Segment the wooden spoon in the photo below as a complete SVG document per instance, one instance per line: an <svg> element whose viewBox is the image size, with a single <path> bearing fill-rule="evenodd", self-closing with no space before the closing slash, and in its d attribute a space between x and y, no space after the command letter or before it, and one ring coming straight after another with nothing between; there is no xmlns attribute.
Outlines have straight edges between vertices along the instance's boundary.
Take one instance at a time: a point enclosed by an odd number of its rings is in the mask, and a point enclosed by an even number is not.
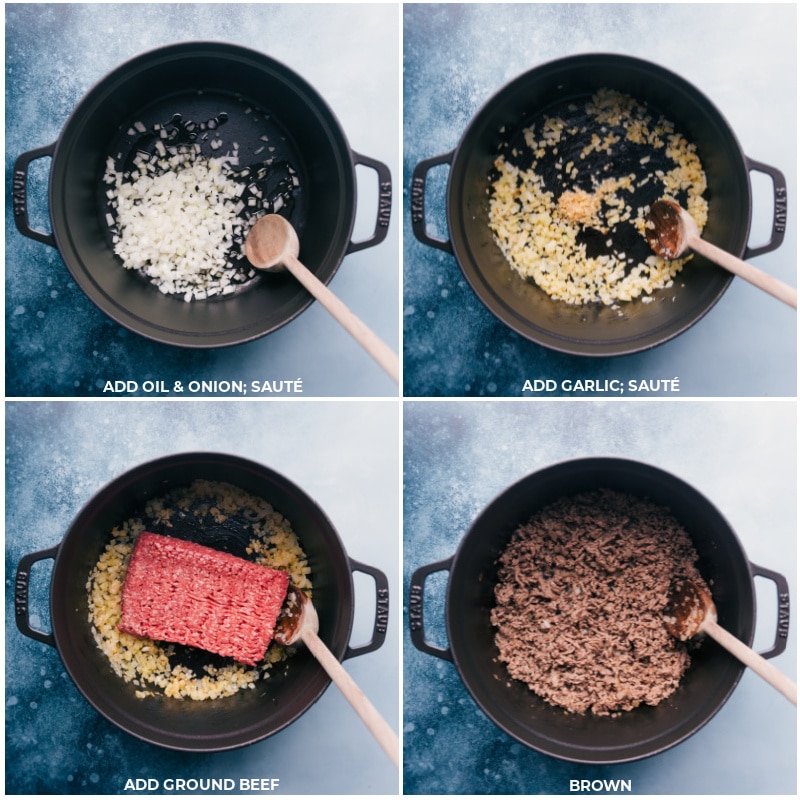
<svg viewBox="0 0 800 800"><path fill-rule="evenodd" d="M717 622L717 611L712 599L706 590L691 580L685 579L674 582L672 587L665 618L665 624L670 634L683 641L702 633L706 633L790 700L797 706L797 685L767 661L723 628Z"/></svg>
<svg viewBox="0 0 800 800"><path fill-rule="evenodd" d="M275 213L258 218L245 239L245 255L255 268L267 271L275 271L285 268L301 283L364 348L392 378L395 382L399 382L399 364L397 356L320 280L298 260L299 242L296 231L288 220Z"/></svg>
<svg viewBox="0 0 800 800"><path fill-rule="evenodd" d="M650 246L656 254L668 259L676 259L690 249L696 252L796 309L797 305L797 290L746 262L702 239L697 225L689 213L675 202L668 200L658 200L652 204L646 217L645 236Z"/></svg>
<svg viewBox="0 0 800 800"><path fill-rule="evenodd" d="M394 732L335 657L318 636L319 623L317 612L305 592L290 584L287 594L287 598L275 629L274 640L286 646L302 641L318 661L357 713L397 768L399 762L399 740Z"/></svg>

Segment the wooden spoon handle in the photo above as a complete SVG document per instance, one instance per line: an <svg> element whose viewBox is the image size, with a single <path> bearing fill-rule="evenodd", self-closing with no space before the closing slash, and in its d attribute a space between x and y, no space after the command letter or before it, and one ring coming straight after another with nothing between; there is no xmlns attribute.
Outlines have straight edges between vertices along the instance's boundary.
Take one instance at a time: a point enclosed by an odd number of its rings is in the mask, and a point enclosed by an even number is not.
<svg viewBox="0 0 800 800"><path fill-rule="evenodd" d="M714 262L780 300L797 309L797 290L748 263L721 249L697 236L691 236L687 243L692 250Z"/></svg>
<svg viewBox="0 0 800 800"><path fill-rule="evenodd" d="M397 355L380 339L321 281L296 258L285 256L284 265L297 279L361 345L390 376L395 382L399 384L399 363Z"/></svg>
<svg viewBox="0 0 800 800"><path fill-rule="evenodd" d="M397 736L373 705L315 632L306 628L302 633L303 641L354 709L396 767L399 765L399 741Z"/></svg>
<svg viewBox="0 0 800 800"><path fill-rule="evenodd" d="M704 631L751 669L786 697L795 705L797 705L797 685L764 658L758 654L715 622L706 619L700 628Z"/></svg>

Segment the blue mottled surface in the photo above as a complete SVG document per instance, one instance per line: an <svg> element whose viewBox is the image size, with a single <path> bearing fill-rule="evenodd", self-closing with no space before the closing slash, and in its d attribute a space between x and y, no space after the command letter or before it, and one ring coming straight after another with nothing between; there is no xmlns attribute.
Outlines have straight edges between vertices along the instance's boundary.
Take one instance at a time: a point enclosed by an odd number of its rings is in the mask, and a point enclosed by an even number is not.
<svg viewBox="0 0 800 800"><path fill-rule="evenodd" d="M742 4L416 4L404 6L404 175L407 206L412 170L421 160L453 150L478 109L510 80L540 64L563 56L591 52L613 52L645 58L677 73L699 88L723 113L747 156L779 168L787 177L790 221L785 241L776 252L753 259L755 265L796 287L797 233L795 228L797 84L796 5ZM506 328L477 299L452 256L416 241L406 212L403 245L404 392L408 396L521 396L525 379L658 379L679 377L682 396L796 396L796 311L737 279L714 309L687 333L648 352L610 359L591 359L559 354L531 343ZM426 216L429 234L448 239L444 189L448 167L439 167L430 172ZM772 213L771 188L756 174L751 245L767 241Z"/></svg>
<svg viewBox="0 0 800 800"><path fill-rule="evenodd" d="M263 463L289 478L318 503L336 528L350 557L384 571L390 580L390 622L386 643L378 651L344 661L347 670L394 729L399 730L399 591L398 410L394 402L275 403L229 402L94 402L84 401L6 403L6 640L6 794L122 794L127 778L278 778L283 794L396 794L399 775L338 690L332 684L317 703L283 732L250 747L219 754L180 754L139 742L100 717L85 701L66 674L56 650L20 635L15 626L11 591L19 557L58 544L81 507L110 480L138 464L170 453L203 450L231 453ZM355 576L356 598L352 644L358 645L370 639L375 609L374 582L360 574ZM51 561L33 567L31 591L31 621L37 629L49 631L48 597Z"/></svg>
<svg viewBox="0 0 800 800"><path fill-rule="evenodd" d="M124 61L147 50L177 41L206 39L230 42L263 51L304 77L333 110L353 150L388 164L394 183L393 215L386 242L346 257L329 287L397 352L399 345L399 39L399 11L394 5L362 5L174 4L130 4L14 4L6 7L6 167L9 178L17 155L55 141L74 107L94 84ZM17 233L8 201L6 211L6 387L8 396L100 396L106 379L161 380L246 379L302 379L306 396L397 396L397 387L317 302L286 327L252 343L213 351L189 351L153 343L118 326L95 307L72 281L57 251ZM364 240L375 227L378 185L373 170L358 168L359 200L354 241ZM34 228L50 231L46 190L49 158L33 163L29 186L29 210Z"/></svg>
<svg viewBox="0 0 800 800"><path fill-rule="evenodd" d="M404 587L406 602L413 569L451 557L477 514L512 483L542 467L568 459L591 456L618 456L653 464L685 480L715 504L737 534L750 561L786 575L793 604L797 605L796 505L797 501L796 405L794 401L750 402L503 402L404 402ZM453 664L414 649L405 624L404 639L404 791L409 794L570 794L570 779L631 779L633 794L795 795L797 768L796 707L748 669L723 709L695 736L663 754L626 765L591 767L571 764L532 752L505 735L488 720L464 687ZM427 642L447 647L443 605L448 573L433 574L426 584L424 620ZM763 650L771 645L775 634L776 600L772 583L757 580L758 619L754 647ZM786 651L771 662L796 681L797 625L792 619Z"/></svg>

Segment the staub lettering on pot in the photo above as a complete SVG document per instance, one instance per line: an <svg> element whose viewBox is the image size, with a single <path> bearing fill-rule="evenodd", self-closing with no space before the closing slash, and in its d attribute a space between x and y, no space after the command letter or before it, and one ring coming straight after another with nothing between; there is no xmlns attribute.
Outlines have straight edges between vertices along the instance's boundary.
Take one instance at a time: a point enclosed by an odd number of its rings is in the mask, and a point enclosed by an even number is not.
<svg viewBox="0 0 800 800"><path fill-rule="evenodd" d="M411 215L413 223L421 223L424 219L424 204L425 180L420 177L414 177L411 189Z"/></svg>
<svg viewBox="0 0 800 800"><path fill-rule="evenodd" d="M421 585L411 585L409 592L409 622L410 630L414 631L418 631L422 629L422 605L423 589Z"/></svg>
<svg viewBox="0 0 800 800"><path fill-rule="evenodd" d="M16 575L15 588L15 614L20 615L27 616L28 612L28 605L27 590L29 579L29 571L19 570Z"/></svg>
<svg viewBox="0 0 800 800"><path fill-rule="evenodd" d="M389 602L388 589L379 589L377 593L376 610L376 630L381 633L386 633L388 629L389 609Z"/></svg>
<svg viewBox="0 0 800 800"><path fill-rule="evenodd" d="M392 191L391 182L381 181L379 191L378 225L387 229L390 223L391 213Z"/></svg>
<svg viewBox="0 0 800 800"><path fill-rule="evenodd" d="M789 594L781 592L778 596L778 626L777 635L783 639L787 639L789 634L790 610L790 601Z"/></svg>
<svg viewBox="0 0 800 800"><path fill-rule="evenodd" d="M786 229L787 209L787 192L786 187L777 187L775 192L774 225L774 231L784 233Z"/></svg>
<svg viewBox="0 0 800 800"><path fill-rule="evenodd" d="M27 212L27 207L25 191L27 178L25 170L15 170L13 176L12 182L13 206L13 212L15 216L25 216Z"/></svg>

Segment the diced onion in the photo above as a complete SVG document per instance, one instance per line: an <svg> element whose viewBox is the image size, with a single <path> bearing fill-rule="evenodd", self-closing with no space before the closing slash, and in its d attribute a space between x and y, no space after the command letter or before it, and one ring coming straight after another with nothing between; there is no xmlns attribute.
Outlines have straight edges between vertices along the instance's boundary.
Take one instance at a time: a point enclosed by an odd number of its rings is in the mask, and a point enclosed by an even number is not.
<svg viewBox="0 0 800 800"><path fill-rule="evenodd" d="M245 222L238 214L241 207L241 185L228 175L226 158L200 158L193 152L172 156L166 165L160 160L154 169L151 163L140 162L131 180L110 167L106 174L113 187L112 206L115 210L118 241L113 248L126 268L140 270L152 280L163 293L183 295L185 300L205 298L209 289L221 290L221 278L229 269L229 253L234 241L243 238ZM110 215L106 220L111 228L115 220Z"/></svg>
<svg viewBox="0 0 800 800"><path fill-rule="evenodd" d="M243 242L252 223L264 213L273 213L289 204L299 186L296 172L288 163L275 166L272 159L240 168L239 143L227 143L221 135L211 135L227 117L224 113L200 125L190 120L175 126L153 125L148 133L143 122L135 122L127 134L143 134L134 145L135 156L129 162L121 153L107 158L103 180L108 206L106 218L114 251L126 269L141 271L162 293L179 296L188 302L231 294L256 274L243 255ZM267 191L266 180L274 178L272 187ZM177 134L188 134L188 141ZM172 119L180 123L180 114Z"/></svg>

